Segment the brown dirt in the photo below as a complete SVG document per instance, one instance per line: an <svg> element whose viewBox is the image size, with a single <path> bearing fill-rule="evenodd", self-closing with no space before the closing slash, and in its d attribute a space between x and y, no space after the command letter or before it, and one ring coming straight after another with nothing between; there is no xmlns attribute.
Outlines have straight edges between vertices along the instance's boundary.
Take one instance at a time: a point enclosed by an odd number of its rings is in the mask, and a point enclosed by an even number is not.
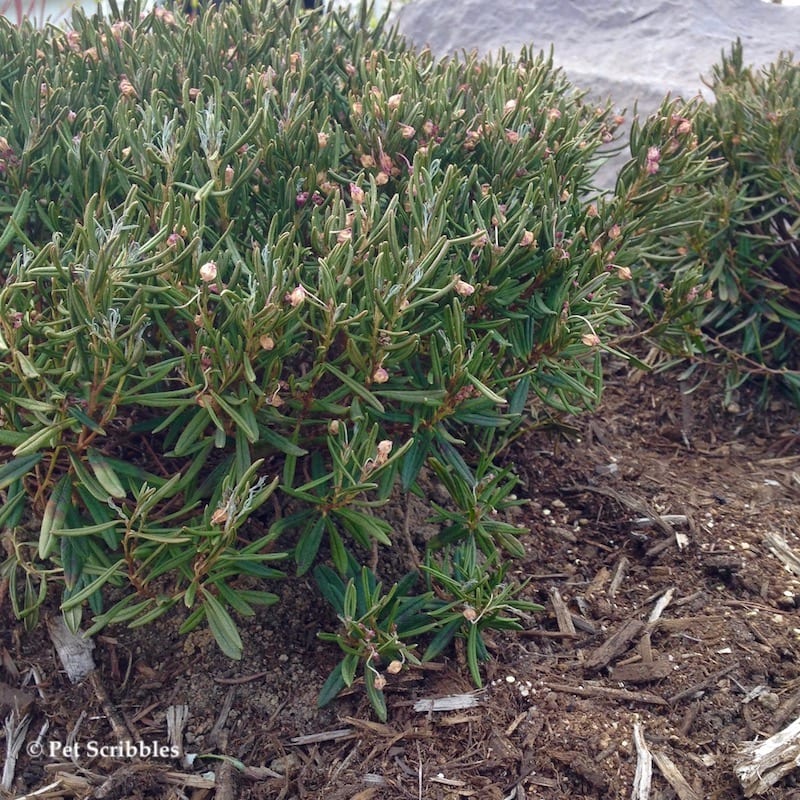
<svg viewBox="0 0 800 800"><path fill-rule="evenodd" d="M72 731L80 753L74 760L22 753L11 796L51 785L47 798L322 798L360 800L384 798L593 799L631 797L637 763L633 726L638 725L656 759L649 798L743 798L734 769L743 742L770 736L800 716L798 579L775 555L765 537L777 534L800 554L800 423L796 411L778 401L762 414L745 397L725 411L717 388L704 385L684 404L671 374L631 380L623 371L610 377L601 409L576 421L573 439L537 432L516 443L512 455L529 502L514 519L527 527L527 557L514 565L515 577L531 579L526 593L547 608L530 619L523 635L495 635L490 646L494 658L484 669L486 686L471 709L426 712L413 710L415 701L473 691L456 651L433 668L388 677L389 723L377 724L359 686L325 710L316 709L316 695L338 656L334 647L318 641L315 633L336 623L305 577L282 582L283 604L262 610L241 628L247 654L238 664L224 658L204 631L180 638L174 618L140 630L110 629L96 639L97 680L72 687L64 675L43 628L27 634L12 618L7 603L0 609L1 683L17 688L35 666L42 688L32 704L29 743L49 721L41 742L65 742ZM188 767L168 758L98 757L89 754L90 742L112 747L118 740L113 724L130 727L145 742L167 743L166 709L179 703L188 706L185 750L237 759L201 758ZM762 796L800 799L792 772ZM686 522L638 527L636 518L683 514ZM671 787L659 766L667 756L688 785ZM316 742L295 739L323 733ZM647 624L657 605L660 618Z"/></svg>

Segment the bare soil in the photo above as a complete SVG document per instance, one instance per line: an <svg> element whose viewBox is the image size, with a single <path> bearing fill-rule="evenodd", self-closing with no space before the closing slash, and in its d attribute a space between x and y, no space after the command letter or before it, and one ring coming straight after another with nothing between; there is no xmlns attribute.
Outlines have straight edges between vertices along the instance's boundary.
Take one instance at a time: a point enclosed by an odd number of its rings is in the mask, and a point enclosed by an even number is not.
<svg viewBox="0 0 800 800"><path fill-rule="evenodd" d="M640 754L634 741L637 730L653 759L651 800L745 797L735 771L744 741L767 739L800 716L800 580L775 553L781 538L800 556L800 423L796 409L777 400L764 412L747 396L725 409L719 388L710 384L683 398L671 374L633 378L622 369L610 377L600 410L572 421L572 436L536 431L516 443L511 454L528 501L514 519L525 525L527 556L513 565L515 578L530 580L525 594L545 606L520 634L494 636L483 690L474 692L457 649L438 664L388 677L389 722L378 723L359 685L325 710L316 709L316 696L339 654L315 635L337 622L306 578L287 578L278 588L284 600L241 625L246 657L236 664L225 658L205 631L179 637L174 617L139 630L109 629L95 641L96 675L80 685L70 685L43 626L29 634L13 619L7 602L0 607L0 707L35 668L40 691L31 691L31 722L10 796L47 788L38 798L329 798L333 800L483 798L490 800L631 798ZM185 752L214 755L189 761L158 756L138 758L110 751L93 756L89 745L113 747L124 729L147 744L168 745L167 708L186 705ZM790 772L761 796L799 800L798 772ZM465 694L472 706L425 711L415 703ZM50 751L52 742L77 744L71 759ZM37 746L31 746L46 721L50 724ZM412 529L422 534L423 518Z"/></svg>

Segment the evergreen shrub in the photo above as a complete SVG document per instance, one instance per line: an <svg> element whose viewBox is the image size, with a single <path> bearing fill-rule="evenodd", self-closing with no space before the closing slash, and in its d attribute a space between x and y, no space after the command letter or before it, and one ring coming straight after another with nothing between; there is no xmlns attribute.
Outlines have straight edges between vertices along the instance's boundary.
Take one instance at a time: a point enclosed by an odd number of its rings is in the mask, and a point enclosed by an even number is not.
<svg viewBox="0 0 800 800"><path fill-rule="evenodd" d="M709 85L715 96L714 103L696 102L685 116L660 113L643 124L631 141L633 160L645 174L649 163L653 166L646 183L670 217L702 221L664 239L657 258L643 262L635 274L645 308L653 312L671 306L670 324L657 327L656 342L678 355L691 357L685 379L705 366L721 366L725 375L726 405L732 400L734 390L746 383L760 383L764 399L779 385L800 405L800 154L800 65L788 55L759 71L745 65L741 43L736 43L714 68ZM671 148L682 146L680 128L690 133L699 148L717 167L679 175L665 173L656 162L648 162L649 152L669 155ZM701 217L686 201L687 194L707 198ZM620 193L632 187L632 164L616 188ZM674 134L665 138L663 127L675 121Z"/></svg>
<svg viewBox="0 0 800 800"><path fill-rule="evenodd" d="M93 615L88 634L110 623L142 624L183 607L182 631L207 623L225 654L239 658L243 647L235 619L277 599L269 589L288 553L301 574L315 566L322 591L341 613L344 660L325 688L328 700L363 664L373 704L383 715L381 663L395 671L415 656L416 638L429 633L429 658L456 636L465 638L476 681L484 627L514 627L523 603L505 579L507 556L522 553L521 531L496 513L514 502L514 471L497 467L504 446L526 421L592 406L602 390L602 358L610 330L625 321L615 295L638 257L617 222L629 209L591 195L599 149L611 140L617 120L574 90L549 58L527 52L486 62L473 56L441 61L407 46L383 21L367 26L368 12L321 14L266 0L241 0L191 19L162 7L143 13L135 2L107 17L74 11L69 29L0 23L0 487L5 497L0 516L7 555L2 567L16 614L32 626L51 587L60 588L62 613L77 630L87 605ZM395 490L419 493L422 467L446 487L452 502L431 509L442 528L415 572L387 590L363 561L398 538L378 509Z"/></svg>

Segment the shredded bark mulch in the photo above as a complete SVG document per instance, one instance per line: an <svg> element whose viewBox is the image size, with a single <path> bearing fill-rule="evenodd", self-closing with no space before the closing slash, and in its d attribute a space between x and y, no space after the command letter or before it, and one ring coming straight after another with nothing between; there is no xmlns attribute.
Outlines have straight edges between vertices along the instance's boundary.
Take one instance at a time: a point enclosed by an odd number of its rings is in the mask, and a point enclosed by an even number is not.
<svg viewBox="0 0 800 800"><path fill-rule="evenodd" d="M571 421L571 431L534 431L517 442L509 456L522 480L519 494L530 500L512 519L525 526L526 557L513 564L513 577L528 581L524 594L546 607L526 620L523 633L493 636L482 691L471 686L458 647L437 664L387 677L388 723L377 722L359 684L327 709L316 709L316 696L339 654L315 635L337 623L306 577L281 582L282 602L241 623L246 656L237 664L223 657L206 631L178 636L179 619L164 619L142 629L110 628L94 640L95 673L77 685L70 684L44 625L29 633L13 618L7 600L0 607L0 712L5 720L14 706L30 718L8 796L50 798L326 798L330 800L484 798L488 800L642 798L656 800L760 797L800 799L793 760L800 737L800 677L797 654L800 649L800 426L797 410L778 398L766 410L744 395L724 409L721 390L710 383L683 397L670 375L633 377L621 370L609 379L603 404L596 412ZM412 535L425 537L425 508L413 508ZM767 754L746 743L755 741L779 747Z"/></svg>

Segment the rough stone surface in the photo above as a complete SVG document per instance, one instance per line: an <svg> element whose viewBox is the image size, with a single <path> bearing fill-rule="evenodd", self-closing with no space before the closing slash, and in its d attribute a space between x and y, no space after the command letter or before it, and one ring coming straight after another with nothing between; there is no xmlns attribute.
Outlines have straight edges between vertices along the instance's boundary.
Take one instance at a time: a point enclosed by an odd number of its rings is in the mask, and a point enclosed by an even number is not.
<svg viewBox="0 0 800 800"><path fill-rule="evenodd" d="M428 45L437 56L475 50L485 56L504 48L513 54L526 45L547 53L552 45L555 63L563 68L572 82L600 99L611 98L615 108L632 110L636 101L640 115L653 112L668 93L688 100L700 93L713 100L703 80L711 77L711 70L738 37L742 40L745 62L760 66L774 61L780 53L800 50L800 7L770 4L757 0L617 0L587 3L583 0L460 0L454 4L439 0L413 0L397 15L400 32L418 46Z"/></svg>

